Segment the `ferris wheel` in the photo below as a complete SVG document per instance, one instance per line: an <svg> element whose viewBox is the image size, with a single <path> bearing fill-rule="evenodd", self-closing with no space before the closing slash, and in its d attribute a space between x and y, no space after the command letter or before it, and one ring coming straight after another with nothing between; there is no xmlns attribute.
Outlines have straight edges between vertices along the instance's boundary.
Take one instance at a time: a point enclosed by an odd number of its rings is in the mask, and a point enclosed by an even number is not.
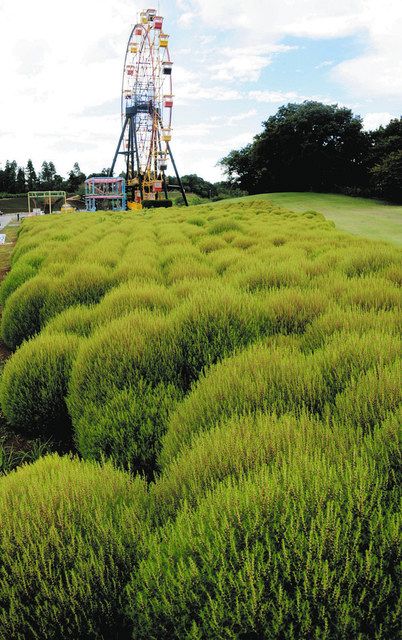
<svg viewBox="0 0 402 640"><path fill-rule="evenodd" d="M112 175L118 155L125 156L127 189L129 197L128 208L138 208L142 206L170 206L165 175L171 161L186 205L187 201L171 150L173 99L172 73L173 65L169 51L169 35L164 32L163 17L158 15L155 9L149 9L141 12L139 21L132 29L127 45L123 69L121 100L121 113L122 129L110 173Z"/></svg>

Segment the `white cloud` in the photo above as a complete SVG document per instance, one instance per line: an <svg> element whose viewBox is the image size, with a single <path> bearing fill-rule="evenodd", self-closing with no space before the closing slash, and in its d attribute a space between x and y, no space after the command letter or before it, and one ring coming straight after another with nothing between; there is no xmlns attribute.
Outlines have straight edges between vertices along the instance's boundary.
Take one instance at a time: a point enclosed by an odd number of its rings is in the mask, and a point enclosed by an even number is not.
<svg viewBox="0 0 402 640"><path fill-rule="evenodd" d="M108 125L117 137L120 118L119 109L109 121L95 112L103 110L108 101L120 97L122 59L127 39L127 18L130 14L134 23L136 11L128 0L116 0L106 12L107 2L88 0L84 3L77 0L70 0L69 7L60 20L51 0L42 0L38 3L2 3L0 10L0 22L3 28L0 40L0 58L8 61L2 68L2 82L7 91L0 92L0 113L13 134L6 140L2 141L1 160L14 158L23 165L30 156L38 169L44 159L53 160L59 173L66 174L74 161L79 160L83 168L102 167L113 154L113 144L106 146L101 138L103 126Z"/></svg>
<svg viewBox="0 0 402 640"><path fill-rule="evenodd" d="M337 37L356 31L356 23L360 26L360 18L361 6L364 0L339 0L335 3L330 3L319 0L288 1L279 3L275 0L247 0L246 4L243 0L192 0L191 5L193 11L199 14L202 20L211 27L219 27L223 26L249 32L254 35L254 41L263 42L267 37L276 40L286 34L305 37Z"/></svg>
<svg viewBox="0 0 402 640"><path fill-rule="evenodd" d="M390 97L402 99L402 3L398 0L339 0L335 3L318 0L308 0L278 3L274 0L248 0L246 4L241 0L192 0L191 6L210 29L218 28L223 24L227 29L236 29L236 38L241 46L257 46L263 43L277 43L287 36L323 39L359 35L366 46L366 53L344 61L333 68L332 78L347 88L353 96L361 98L380 97ZM257 79L262 62L252 64L252 79ZM225 67L223 66L221 77L225 78Z"/></svg>
<svg viewBox="0 0 402 640"><path fill-rule="evenodd" d="M333 78L347 87L352 95L365 98L378 97L385 99L389 97L402 99L402 4L397 0L384 0L380 3L376 0L363 0L362 5L362 20L368 36L368 45L365 53L355 58L342 62L333 69Z"/></svg>
<svg viewBox="0 0 402 640"><path fill-rule="evenodd" d="M271 104L281 104L289 102L302 102L308 100L319 102L326 104L333 104L334 100L325 96L313 95L304 95L294 91L285 92L277 91L262 91L258 90L254 91L248 91L248 98L257 102Z"/></svg>
<svg viewBox="0 0 402 640"><path fill-rule="evenodd" d="M356 96L365 98L370 97L378 97L382 98L393 97L402 99L402 59L396 59L381 48L374 53L343 62L335 67L333 71L333 78L347 87L350 93Z"/></svg>
<svg viewBox="0 0 402 640"><path fill-rule="evenodd" d="M229 126L232 126L240 122L248 119L257 115L257 110L255 109L251 109L249 110L235 115L228 118L227 122Z"/></svg>
<svg viewBox="0 0 402 640"><path fill-rule="evenodd" d="M248 92L248 97L253 100L264 103L273 104L277 104L287 102L294 100L298 98L297 92L291 91L292 92L270 91L266 91L257 90Z"/></svg>
<svg viewBox="0 0 402 640"><path fill-rule="evenodd" d="M323 68L332 66L334 63L334 61L330 60L326 60L321 63L315 66L314 68L317 69L321 69Z"/></svg>
<svg viewBox="0 0 402 640"><path fill-rule="evenodd" d="M273 57L275 54L287 52L296 49L296 47L284 45L268 44L250 47L236 47L235 49L227 47L213 50L212 54L214 58L219 57L222 61L216 64L212 64L211 69L216 80L227 81L239 80L246 82L254 82L258 80L263 69L272 63Z"/></svg>
<svg viewBox="0 0 402 640"><path fill-rule="evenodd" d="M368 131L377 129L380 125L385 126L395 117L391 113L385 112L375 112L371 113L367 113L363 119L363 123L364 129Z"/></svg>
<svg viewBox="0 0 402 640"><path fill-rule="evenodd" d="M197 15L196 13L189 11L181 14L178 20L178 23L185 28L190 27Z"/></svg>

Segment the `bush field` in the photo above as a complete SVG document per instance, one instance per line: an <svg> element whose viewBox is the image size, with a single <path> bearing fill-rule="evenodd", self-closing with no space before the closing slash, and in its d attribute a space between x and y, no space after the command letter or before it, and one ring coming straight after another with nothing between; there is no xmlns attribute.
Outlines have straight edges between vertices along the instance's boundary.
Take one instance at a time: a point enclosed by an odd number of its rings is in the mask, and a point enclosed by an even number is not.
<svg viewBox="0 0 402 640"><path fill-rule="evenodd" d="M295 213L255 198L247 200L152 212L72 214L25 220L12 258L12 268L0 287L2 340L15 352L5 365L0 388L1 408L10 428L33 437L43 436L67 443L80 457L49 455L0 478L0 637L30 638L247 639L395 639L399 636L398 555L400 484L401 365L400 358L402 250L388 244L347 236L315 211Z"/></svg>

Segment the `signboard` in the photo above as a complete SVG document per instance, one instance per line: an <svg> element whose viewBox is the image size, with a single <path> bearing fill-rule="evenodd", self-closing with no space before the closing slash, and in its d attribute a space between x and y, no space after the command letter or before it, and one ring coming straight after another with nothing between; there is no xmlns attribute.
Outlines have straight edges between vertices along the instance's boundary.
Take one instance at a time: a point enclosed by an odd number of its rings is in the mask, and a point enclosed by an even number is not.
<svg viewBox="0 0 402 640"><path fill-rule="evenodd" d="M4 234L0 234L0 245L5 244L6 239L6 235Z"/></svg>

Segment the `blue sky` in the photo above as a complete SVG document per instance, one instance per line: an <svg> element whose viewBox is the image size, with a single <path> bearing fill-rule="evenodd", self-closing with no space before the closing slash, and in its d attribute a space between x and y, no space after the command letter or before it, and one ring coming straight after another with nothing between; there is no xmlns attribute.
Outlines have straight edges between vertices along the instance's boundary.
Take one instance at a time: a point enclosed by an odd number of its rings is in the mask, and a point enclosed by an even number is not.
<svg viewBox="0 0 402 640"><path fill-rule="evenodd" d="M222 178L217 162L232 149L244 146L261 130L261 124L283 104L311 99L348 106L363 117L366 128L374 128L402 114L402 3L397 0L339 0L335 3L321 0L162 0L154 5L164 15L174 67L173 79L175 100L172 147L181 173L197 173L210 181ZM122 67L128 33L140 10L147 7L131 0L70 0L68 8L59 14L51 0L16 3L0 0L0 59L2 63L2 91L0 95L0 163L13 158L23 165L30 156L38 169L44 159L53 160L59 173L65 175L76 160L87 174L110 165L119 133L120 120L119 105Z"/></svg>

